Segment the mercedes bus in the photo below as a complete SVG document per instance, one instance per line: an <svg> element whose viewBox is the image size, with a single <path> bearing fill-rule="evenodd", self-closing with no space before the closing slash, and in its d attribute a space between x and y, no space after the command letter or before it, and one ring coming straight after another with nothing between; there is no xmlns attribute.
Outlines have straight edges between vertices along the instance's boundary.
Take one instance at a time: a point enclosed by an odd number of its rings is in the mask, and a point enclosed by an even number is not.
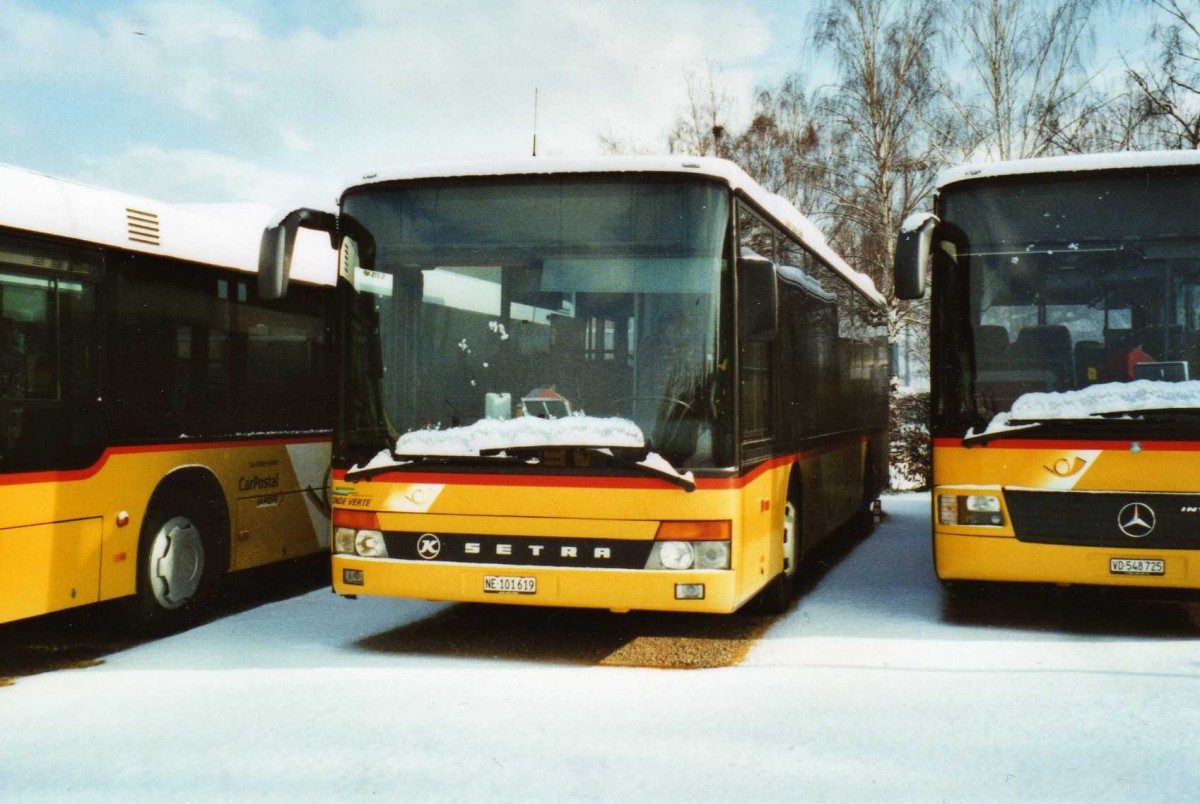
<svg viewBox="0 0 1200 804"><path fill-rule="evenodd" d="M933 492L933 552L937 575L950 586L972 588L978 580L1182 588L1200 588L1200 216L1200 152L1179 151L1044 158L956 168L940 176L933 211L906 220L896 253L897 295L920 298L931 271Z"/></svg>

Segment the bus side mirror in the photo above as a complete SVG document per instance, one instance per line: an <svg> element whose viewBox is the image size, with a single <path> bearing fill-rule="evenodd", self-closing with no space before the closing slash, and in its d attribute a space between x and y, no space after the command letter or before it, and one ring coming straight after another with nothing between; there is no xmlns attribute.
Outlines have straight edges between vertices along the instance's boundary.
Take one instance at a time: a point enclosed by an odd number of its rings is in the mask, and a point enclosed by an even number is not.
<svg viewBox="0 0 1200 804"><path fill-rule="evenodd" d="M927 283L927 268L930 258L934 229L939 221L937 217L929 213L915 213L907 218L902 225L897 242L894 259L894 288L895 296L900 299L911 300L919 299L924 296Z"/></svg>
<svg viewBox="0 0 1200 804"><path fill-rule="evenodd" d="M260 299L273 300L283 298L286 294L297 230L301 227L327 232L330 236L332 246L337 247L337 216L332 213L302 208L288 213L278 224L265 229L260 245L258 272L258 287Z"/></svg>
<svg viewBox="0 0 1200 804"><path fill-rule="evenodd" d="M778 292L774 262L746 250L738 260L738 289L740 332L742 340L768 340L774 338L777 329L778 313Z"/></svg>
<svg viewBox="0 0 1200 804"><path fill-rule="evenodd" d="M292 254L296 233L296 227L289 228L281 224L264 230L260 247L258 271L258 289L259 297L266 300L276 300L284 297L290 272Z"/></svg>

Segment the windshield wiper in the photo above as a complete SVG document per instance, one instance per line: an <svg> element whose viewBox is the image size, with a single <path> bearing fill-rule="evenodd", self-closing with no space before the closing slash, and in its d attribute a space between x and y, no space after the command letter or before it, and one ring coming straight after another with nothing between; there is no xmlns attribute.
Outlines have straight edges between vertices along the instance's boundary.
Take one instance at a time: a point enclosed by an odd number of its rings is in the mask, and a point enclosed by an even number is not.
<svg viewBox="0 0 1200 804"><path fill-rule="evenodd" d="M387 472L406 469L417 465L440 464L446 465L459 464L481 464L489 465L518 462L520 459L510 455L448 455L428 454L420 455L398 454L391 450L395 463L374 465L347 471L345 478L350 481L366 480Z"/></svg>
<svg viewBox="0 0 1200 804"><path fill-rule="evenodd" d="M1128 417L1139 418L1167 419L1177 416L1191 418L1200 417L1200 407L1161 407L1159 408L1145 408L1097 412L1093 415L1108 419Z"/></svg>
<svg viewBox="0 0 1200 804"><path fill-rule="evenodd" d="M1020 437L1029 432L1039 430L1047 426L1060 424L1074 426L1102 423L1106 423L1113 420L1097 418L1058 418L1049 417L1032 419L1009 419L1006 428L963 436L962 446L971 446L979 444L985 444L995 439L1009 437Z"/></svg>
<svg viewBox="0 0 1200 804"><path fill-rule="evenodd" d="M1051 417L1011 419L1007 421L1007 428L964 436L961 443L964 447L987 443L998 438L1013 437L1019 438L1033 431L1038 431L1049 426L1063 425L1069 427L1097 427L1110 428L1115 425L1137 421L1169 422L1173 418L1200 418L1200 408L1149 408L1095 412L1090 417L1060 418Z"/></svg>
<svg viewBox="0 0 1200 804"><path fill-rule="evenodd" d="M548 444L548 445L499 448L480 450L480 456L488 456L505 454L523 459L532 458L540 458L544 452L551 451L581 452L588 455L597 456L615 466L633 470L649 476L664 480L689 492L696 490L696 483L692 478L645 463L650 453L647 447L614 447L598 445L568 445Z"/></svg>

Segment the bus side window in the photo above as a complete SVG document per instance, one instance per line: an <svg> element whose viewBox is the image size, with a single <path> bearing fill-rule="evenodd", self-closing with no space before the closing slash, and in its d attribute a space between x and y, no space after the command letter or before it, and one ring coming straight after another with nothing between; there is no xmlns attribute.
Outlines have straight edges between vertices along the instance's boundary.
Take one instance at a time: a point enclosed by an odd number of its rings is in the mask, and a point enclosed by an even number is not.
<svg viewBox="0 0 1200 804"><path fill-rule="evenodd" d="M31 239L0 237L0 468L11 470L35 470L42 467L73 468L86 465L97 457L103 431L98 420L98 336L96 318L96 280L100 255L92 250L65 248Z"/></svg>
<svg viewBox="0 0 1200 804"><path fill-rule="evenodd" d="M744 340L739 344L740 358L741 438L745 441L760 441L772 437L773 399L775 392L774 361L774 342L767 339ZM738 205L738 255L751 254L771 260L775 260L775 244L774 231L765 222L743 205Z"/></svg>

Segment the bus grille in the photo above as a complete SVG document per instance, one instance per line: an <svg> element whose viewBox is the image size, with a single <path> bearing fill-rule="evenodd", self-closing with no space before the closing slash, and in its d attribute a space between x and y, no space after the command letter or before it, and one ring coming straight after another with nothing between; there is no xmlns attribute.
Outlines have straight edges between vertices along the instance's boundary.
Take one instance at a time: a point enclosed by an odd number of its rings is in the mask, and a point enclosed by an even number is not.
<svg viewBox="0 0 1200 804"><path fill-rule="evenodd" d="M1005 490L1005 497L1016 536L1023 542L1117 548L1168 549L1200 549L1200 495L1126 492L1089 492L1023 491Z"/></svg>

